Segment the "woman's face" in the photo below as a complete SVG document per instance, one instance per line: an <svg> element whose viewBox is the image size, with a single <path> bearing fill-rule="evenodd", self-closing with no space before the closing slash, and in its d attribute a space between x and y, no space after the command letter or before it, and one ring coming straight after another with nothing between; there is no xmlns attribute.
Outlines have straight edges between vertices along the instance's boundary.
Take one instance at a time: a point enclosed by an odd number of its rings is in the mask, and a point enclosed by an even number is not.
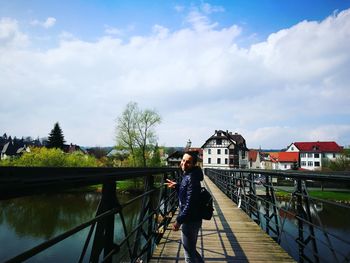
<svg viewBox="0 0 350 263"><path fill-rule="evenodd" d="M184 154L180 164L180 166L183 171L187 171L191 169L193 166L193 158L192 156L188 154Z"/></svg>

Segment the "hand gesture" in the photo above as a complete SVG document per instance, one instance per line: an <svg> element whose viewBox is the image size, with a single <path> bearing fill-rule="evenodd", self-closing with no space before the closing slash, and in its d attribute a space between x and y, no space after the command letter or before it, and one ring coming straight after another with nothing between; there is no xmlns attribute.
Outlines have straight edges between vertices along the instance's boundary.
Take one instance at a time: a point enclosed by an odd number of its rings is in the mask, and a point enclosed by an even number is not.
<svg viewBox="0 0 350 263"><path fill-rule="evenodd" d="M169 187L167 188L175 188L175 187L177 183L176 182L169 179L166 179L167 182L163 184L166 185Z"/></svg>

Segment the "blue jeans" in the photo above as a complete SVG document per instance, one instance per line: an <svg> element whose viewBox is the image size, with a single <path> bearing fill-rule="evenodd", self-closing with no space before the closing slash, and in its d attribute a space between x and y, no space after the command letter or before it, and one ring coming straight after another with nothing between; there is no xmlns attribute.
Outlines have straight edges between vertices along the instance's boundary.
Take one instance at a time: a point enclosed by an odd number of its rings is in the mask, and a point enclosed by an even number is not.
<svg viewBox="0 0 350 263"><path fill-rule="evenodd" d="M199 229L201 228L202 222L203 221L198 221L194 222L182 223L181 237L182 243L184 248L185 260L186 263L194 263L198 262L200 263L204 262L200 254L197 252L196 247Z"/></svg>

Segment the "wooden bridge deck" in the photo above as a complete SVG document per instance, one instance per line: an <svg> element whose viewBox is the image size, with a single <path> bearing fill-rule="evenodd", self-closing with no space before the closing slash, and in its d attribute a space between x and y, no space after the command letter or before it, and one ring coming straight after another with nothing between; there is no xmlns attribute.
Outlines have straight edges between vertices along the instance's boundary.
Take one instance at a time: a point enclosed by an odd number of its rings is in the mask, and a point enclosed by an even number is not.
<svg viewBox="0 0 350 263"><path fill-rule="evenodd" d="M207 187L212 193L214 200L215 209L213 218L209 221L203 220L203 224L199 234L197 245L197 250L203 257L205 262L296 262L270 237L247 215L241 210L205 176L205 183ZM163 237L156 249L150 262L154 263L173 262L184 262L184 256L180 236L182 231L172 231L169 227L165 232ZM177 218L174 215L173 219Z"/></svg>

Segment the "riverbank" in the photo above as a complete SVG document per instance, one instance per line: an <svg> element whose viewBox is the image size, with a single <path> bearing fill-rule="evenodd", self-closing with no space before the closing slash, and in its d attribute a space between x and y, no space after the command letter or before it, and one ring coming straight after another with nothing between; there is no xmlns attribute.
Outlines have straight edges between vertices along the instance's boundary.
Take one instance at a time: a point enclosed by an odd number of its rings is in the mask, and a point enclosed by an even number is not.
<svg viewBox="0 0 350 263"><path fill-rule="evenodd" d="M334 191L333 189L332 191L326 190L328 191L316 190L313 189L308 191L309 195L312 197L325 200L339 202L343 203L350 204L350 191L345 190L341 189ZM280 190L275 193L277 197L290 197L291 192L282 191Z"/></svg>
<svg viewBox="0 0 350 263"><path fill-rule="evenodd" d="M138 194L143 193L144 189L144 185L143 182L136 182L132 180L126 180L122 181L118 181L116 187L118 193L121 194ZM102 192L102 184L98 184L96 185L92 185L81 188L68 190L68 192L82 192L80 191L87 192Z"/></svg>

